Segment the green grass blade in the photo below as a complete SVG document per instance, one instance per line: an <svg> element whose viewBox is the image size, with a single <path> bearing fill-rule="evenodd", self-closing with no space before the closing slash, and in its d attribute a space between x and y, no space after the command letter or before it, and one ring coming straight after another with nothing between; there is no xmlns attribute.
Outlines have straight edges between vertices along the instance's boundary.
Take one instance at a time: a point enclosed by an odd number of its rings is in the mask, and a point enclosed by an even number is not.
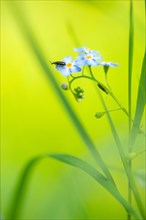
<svg viewBox="0 0 146 220"><path fill-rule="evenodd" d="M109 112L100 92L99 91L99 96L106 112L107 114L108 119L111 129L116 145L124 167L127 177L127 178L129 182L135 198L137 205L142 216L144 217L144 209L143 204L140 197L135 181L133 174L129 166L127 158L124 152L122 144L119 137L118 132L117 132L111 117Z"/></svg>
<svg viewBox="0 0 146 220"><path fill-rule="evenodd" d="M80 169L89 175L93 178L109 192L115 197L117 201L119 201L121 205L125 208L125 210L132 214L133 216L139 219L143 219L140 216L129 204L121 195L117 189L113 186L110 181L109 181L100 173L92 166L86 162L78 158L71 155L63 154L51 154L50 156L54 158L70 165L76 167Z"/></svg>
<svg viewBox="0 0 146 220"><path fill-rule="evenodd" d="M134 47L133 46L134 32L133 27L134 29L133 20L133 7L132 0L130 0L130 7L129 26L129 48L128 53L129 51L128 69L128 101L129 119L128 123L129 127L129 139L128 152L130 153L132 150L132 146L130 142L131 129L132 125L132 120L131 122L132 114L132 102L131 98L132 94L132 74L133 56L133 51ZM131 204L132 201L132 192L130 183L128 180L128 199ZM129 169L132 169L132 161L129 161L128 166L129 164ZM130 220L131 218L130 213L127 213L127 219Z"/></svg>
<svg viewBox="0 0 146 220"><path fill-rule="evenodd" d="M31 172L34 167L34 165L38 163L42 158L42 156L38 156L30 160L25 167L22 173L19 181L16 187L16 190L14 191L14 195L12 199L12 203L8 212L6 215L7 219L15 219L19 213L21 206L25 193L30 177Z"/></svg>
<svg viewBox="0 0 146 220"><path fill-rule="evenodd" d="M137 100L136 109L134 120L131 133L131 142L133 145L135 141L138 133L139 133L140 125L146 102L146 87L145 89L146 83L146 52L144 55L143 62L141 70L141 74L139 83L138 92Z"/></svg>
<svg viewBox="0 0 146 220"><path fill-rule="evenodd" d="M106 176L110 179L113 184L115 184L110 172L108 168L101 157L95 146L93 142L84 128L80 120L75 112L69 103L60 89L48 65L48 63L44 57L42 52L36 40L22 14L18 9L16 4L12 3L10 4L9 2L9 6L11 6L11 9L22 31L25 37L36 56L43 70L43 72L46 76L49 82L52 86L63 105L74 125L78 131L79 136L83 138L82 139L95 160L100 168L102 169L105 175Z"/></svg>
<svg viewBox="0 0 146 220"><path fill-rule="evenodd" d="M68 33L70 37L73 41L75 46L77 47L81 47L81 45L76 34L75 35L75 31L71 23L70 22L66 22L66 28Z"/></svg>
<svg viewBox="0 0 146 220"><path fill-rule="evenodd" d="M28 183L29 177L30 179L30 174L32 170L38 162L42 159L49 157L53 158L62 162L70 165L82 170L93 178L109 192L113 195L116 200L132 215L137 219L142 219L141 217L129 204L122 196L114 185L106 178L93 167L91 165L84 161L78 158L71 155L61 154L50 154L46 155L42 155L32 159L28 163L23 171L15 193L14 196L12 203L11 209L10 211L7 219L14 219L18 218L22 203Z"/></svg>
<svg viewBox="0 0 146 220"><path fill-rule="evenodd" d="M134 36L132 35L134 35L133 22L133 9L132 0L130 0L130 21L129 36L129 55L128 70L128 102L129 118L129 134L130 134L132 122L131 121L131 103L132 105L131 100L132 80L132 72L133 56L133 40Z"/></svg>

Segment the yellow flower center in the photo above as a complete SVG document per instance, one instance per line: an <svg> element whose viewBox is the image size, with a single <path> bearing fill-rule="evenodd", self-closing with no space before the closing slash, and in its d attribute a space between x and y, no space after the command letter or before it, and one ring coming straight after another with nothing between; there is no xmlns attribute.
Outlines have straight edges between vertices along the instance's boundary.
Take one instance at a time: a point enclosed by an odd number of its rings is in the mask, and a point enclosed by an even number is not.
<svg viewBox="0 0 146 220"><path fill-rule="evenodd" d="M88 60L92 58L92 56L91 55L87 55L86 58L87 60L88 58Z"/></svg>
<svg viewBox="0 0 146 220"><path fill-rule="evenodd" d="M67 68L71 68L72 67L72 63L67 63L66 66Z"/></svg>

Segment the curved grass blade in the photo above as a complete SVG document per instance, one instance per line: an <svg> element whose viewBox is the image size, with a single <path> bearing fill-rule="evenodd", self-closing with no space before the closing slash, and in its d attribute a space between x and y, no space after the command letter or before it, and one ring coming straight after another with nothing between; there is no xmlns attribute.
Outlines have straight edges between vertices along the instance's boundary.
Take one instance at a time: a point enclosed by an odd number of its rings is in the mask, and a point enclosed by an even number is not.
<svg viewBox="0 0 146 220"><path fill-rule="evenodd" d="M110 181L109 181L100 173L92 166L86 162L78 158L71 155L63 154L50 154L49 156L61 161L62 162L66 163L72 166L76 167L80 169L92 177L101 185L116 198L116 200L120 202L120 203L125 209L127 211L135 217L139 219L143 219L142 218L131 206L121 195L117 189L113 186Z"/></svg>
<svg viewBox="0 0 146 220"><path fill-rule="evenodd" d="M31 171L34 167L44 156L39 156L30 160L25 167L21 174L20 180L19 181L16 187L16 191L15 189L14 194L12 201L12 205L11 203L10 209L9 209L6 217L8 217L5 219L16 219L16 218L19 213L24 196L26 191L30 176L31 172Z"/></svg>
<svg viewBox="0 0 146 220"><path fill-rule="evenodd" d="M22 173L20 180L16 189L12 203L11 209L9 213L9 215L7 219L14 219L18 218L18 215L20 211L22 203L28 183L29 177L30 179L30 174L32 170L35 166L40 160L48 157L51 158L58 160L64 163L66 163L79 169L83 171L93 178L109 192L114 196L114 197L125 209L127 211L137 219L142 219L141 217L129 204L122 196L114 185L105 177L92 166L86 162L78 158L71 155L63 154L48 154L44 155L43 155L36 157L29 161Z"/></svg>
<svg viewBox="0 0 146 220"><path fill-rule="evenodd" d="M138 133L139 133L140 127L140 125L141 121L145 106L146 102L146 87L145 89L146 83L146 52L145 52L143 60L143 62L141 70L141 74L139 83L137 99L136 110L133 124L131 132L131 137L130 139L132 144L134 144L135 141Z"/></svg>
<svg viewBox="0 0 146 220"><path fill-rule="evenodd" d="M133 56L133 52L134 46L133 48L134 33L133 18L133 7L132 0L130 0L130 21L129 36L129 55L128 70L128 103L129 119L129 134L130 134L132 122L131 121L131 103L132 105L131 101L132 79L132 72Z"/></svg>
<svg viewBox="0 0 146 220"><path fill-rule="evenodd" d="M68 101L65 97L63 93L58 86L58 84L55 79L48 65L48 63L44 57L42 52L35 38L24 17L20 12L17 7L17 5L13 2L9 2L9 6L11 6L11 9L16 19L17 20L22 31L31 48L36 56L42 68L44 73L51 84L56 93L63 105L74 125L78 131L78 133L84 142L84 143L90 152L100 168L102 169L106 177L111 180L111 182L115 185L114 181L110 172L108 168L100 155L93 142L86 131L77 115L73 109L70 105Z"/></svg>
<svg viewBox="0 0 146 220"><path fill-rule="evenodd" d="M108 111L107 107L103 99L101 94L100 93L99 91L99 96L104 107L105 111L107 111L107 116L109 121L110 127L112 131L113 136L120 156L126 173L127 177L127 178L129 182L135 198L137 205L142 216L145 217L143 204L140 197L135 181L134 176L133 178L133 173L132 173L128 163L128 161L126 157L124 152L123 147L118 134L115 127L109 112Z"/></svg>

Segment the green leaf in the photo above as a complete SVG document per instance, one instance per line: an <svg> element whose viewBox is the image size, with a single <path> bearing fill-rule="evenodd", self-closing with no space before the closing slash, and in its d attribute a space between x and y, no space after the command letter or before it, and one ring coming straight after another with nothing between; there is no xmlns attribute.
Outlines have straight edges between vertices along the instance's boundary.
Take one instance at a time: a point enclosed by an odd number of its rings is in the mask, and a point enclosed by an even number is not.
<svg viewBox="0 0 146 220"><path fill-rule="evenodd" d="M146 86L145 88L146 84L146 52L144 55L143 62L141 70L141 74L139 83L138 92L137 100L136 109L134 120L131 133L131 142L133 145L135 141L138 133L139 133L140 127L140 125L146 102Z"/></svg>
<svg viewBox="0 0 146 220"><path fill-rule="evenodd" d="M131 103L132 105L131 101L132 79L132 73L133 57L133 51L134 49L133 44L134 34L133 19L133 7L132 0L130 0L130 16L129 21L130 19L129 35L129 55L128 70L128 102L129 118L129 132L131 129Z"/></svg>
<svg viewBox="0 0 146 220"><path fill-rule="evenodd" d="M17 185L12 198L12 203L10 204L10 208L7 213L7 219L14 219L16 218L20 211L21 206L25 193L30 177L30 174L33 167L34 169L34 165L36 165L40 160L44 158L45 157L41 155L41 156L36 157L32 159L28 162L24 168L24 169L21 174L20 178Z"/></svg>
<svg viewBox="0 0 146 220"><path fill-rule="evenodd" d="M30 178L30 174L35 165L42 159L50 157L77 168L83 171L93 178L102 186L109 192L114 196L114 197L125 209L127 211L137 219L142 219L141 217L130 205L122 196L119 192L117 188L105 177L92 166L86 162L78 158L71 155L63 154L45 154L47 155L42 155L34 158L28 162L22 173L21 177L18 183L13 199L10 212L9 213L7 217L7 219L13 219L18 218L18 217L25 193L28 184L27 184Z"/></svg>
<svg viewBox="0 0 146 220"><path fill-rule="evenodd" d="M86 162L78 158L71 155L63 154L50 154L49 156L53 157L54 158L70 165L76 167L80 169L89 175L93 178L109 192L115 197L117 201L119 201L121 205L125 208L125 210L132 214L133 216L139 219L143 219L140 216L130 205L121 195L115 186L114 187L112 183L100 173L92 166Z"/></svg>

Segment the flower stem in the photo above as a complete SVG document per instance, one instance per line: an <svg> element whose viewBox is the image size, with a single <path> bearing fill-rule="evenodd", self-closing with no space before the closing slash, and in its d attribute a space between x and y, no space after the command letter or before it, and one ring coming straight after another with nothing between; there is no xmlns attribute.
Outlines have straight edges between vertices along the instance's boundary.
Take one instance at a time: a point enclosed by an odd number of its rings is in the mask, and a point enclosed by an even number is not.
<svg viewBox="0 0 146 220"><path fill-rule="evenodd" d="M111 112L115 111L122 110L122 108L118 108L116 109L112 109L105 112Z"/></svg>
<svg viewBox="0 0 146 220"><path fill-rule="evenodd" d="M90 76L82 75L75 77L69 82L69 86L72 93L73 91L73 90L71 86L74 80L81 78L84 78L94 81L100 85L104 88L105 88L105 89L115 101L125 114L129 117L129 113L127 111L122 105L114 94L111 90L111 89L108 88L102 83L93 76L93 73L90 78ZM91 71L91 68L90 69ZM91 72L92 74L92 71Z"/></svg>
<svg viewBox="0 0 146 220"><path fill-rule="evenodd" d="M111 88L108 81L107 74L106 72L105 74L105 79L106 83L109 88L110 90Z"/></svg>
<svg viewBox="0 0 146 220"><path fill-rule="evenodd" d="M128 117L131 122L133 122L133 120L126 109L124 108L118 99L114 94L111 89L105 86L105 85L95 78L92 72L91 67L89 67L89 71L90 69L91 76L84 75L76 76L72 79L70 80L69 85L70 90L74 95L74 92L72 88L72 83L76 80L82 78L88 79L93 81L97 83L97 84L102 86L114 100L121 109ZM144 130L139 129L139 130L142 134L146 136L144 132L142 131Z"/></svg>
<svg viewBox="0 0 146 220"><path fill-rule="evenodd" d="M132 100L131 101L132 85L132 73L133 55L133 37L134 33L133 28L133 7L132 0L130 0L130 11L129 22L130 20L129 29L129 52L128 69L128 103L129 119L128 123L129 129L129 138L128 151L129 155L132 151L132 147L130 138L131 134L131 130L132 126L131 118ZM132 202L132 191L130 181L128 181L128 200L131 206ZM128 160L129 169L132 171L132 161L130 160ZM130 220L131 220L131 214L129 213L127 213L127 219Z"/></svg>

